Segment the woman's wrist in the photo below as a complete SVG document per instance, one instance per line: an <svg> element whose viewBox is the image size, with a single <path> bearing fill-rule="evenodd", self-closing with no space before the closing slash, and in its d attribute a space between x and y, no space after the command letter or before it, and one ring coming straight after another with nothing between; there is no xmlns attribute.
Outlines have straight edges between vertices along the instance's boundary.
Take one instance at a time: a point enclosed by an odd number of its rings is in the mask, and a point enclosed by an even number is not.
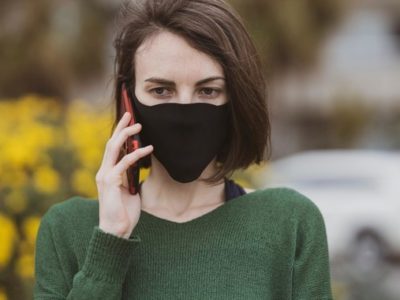
<svg viewBox="0 0 400 300"><path fill-rule="evenodd" d="M100 223L99 226L100 229L104 232L123 238L128 239L130 235L130 230L125 226L120 226L113 224L114 225L109 225Z"/></svg>

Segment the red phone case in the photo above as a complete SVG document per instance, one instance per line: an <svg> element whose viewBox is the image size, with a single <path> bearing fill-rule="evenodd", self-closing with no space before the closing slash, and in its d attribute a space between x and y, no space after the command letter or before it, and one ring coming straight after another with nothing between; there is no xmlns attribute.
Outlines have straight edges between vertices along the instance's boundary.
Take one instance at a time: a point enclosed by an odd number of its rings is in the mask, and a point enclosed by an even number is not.
<svg viewBox="0 0 400 300"><path fill-rule="evenodd" d="M129 188L129 192L134 195L138 192L139 182L140 169L137 162L131 166L127 170L127 176ZM122 113L121 117L126 111L130 113L132 117L128 125L130 126L136 123L136 119L130 98L127 90L124 83L122 89L121 113ZM125 142L124 147L126 154L130 153L139 148L140 146L140 139L137 134L127 138Z"/></svg>

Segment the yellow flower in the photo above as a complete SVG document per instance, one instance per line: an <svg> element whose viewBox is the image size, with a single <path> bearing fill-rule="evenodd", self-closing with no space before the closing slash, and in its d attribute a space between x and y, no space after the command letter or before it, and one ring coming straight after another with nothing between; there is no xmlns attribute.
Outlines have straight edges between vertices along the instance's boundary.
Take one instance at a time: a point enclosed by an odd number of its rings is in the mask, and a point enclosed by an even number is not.
<svg viewBox="0 0 400 300"><path fill-rule="evenodd" d="M37 190L44 193L51 194L56 192L59 187L60 183L60 181L59 174L52 168L48 166L41 166L35 171L34 176L34 184Z"/></svg>
<svg viewBox="0 0 400 300"><path fill-rule="evenodd" d="M4 198L4 204L7 209L12 213L18 214L19 213L23 212L26 208L28 204L28 202L25 194L19 189L15 189L10 192L10 193L5 195Z"/></svg>
<svg viewBox="0 0 400 300"><path fill-rule="evenodd" d="M22 278L26 279L30 279L34 277L34 254L22 254L18 259L15 268L16 273Z"/></svg>
<svg viewBox="0 0 400 300"><path fill-rule="evenodd" d="M102 149L99 148L101 147L96 147L95 145L91 147L86 147L77 152L77 154L80 159L81 165L92 170L100 168L100 165L102 160L103 152L102 154Z"/></svg>
<svg viewBox="0 0 400 300"><path fill-rule="evenodd" d="M95 174L87 169L77 169L73 174L72 179L72 184L73 188L76 192L85 196L92 197L97 197L97 188L95 180Z"/></svg>
<svg viewBox="0 0 400 300"><path fill-rule="evenodd" d="M17 107L21 117L28 118L35 118L39 116L46 116L46 118L58 119L61 115L62 109L60 102L59 102L54 99L36 95L31 94L21 97L17 102Z"/></svg>
<svg viewBox="0 0 400 300"><path fill-rule="evenodd" d="M0 213L0 269L4 268L9 262L14 250L15 246L15 242L17 238L17 230L15 225L13 221L8 217Z"/></svg>
<svg viewBox="0 0 400 300"><path fill-rule="evenodd" d="M2 103L0 123L0 131L7 133L0 137L0 143L1 147L10 157L2 155L3 159L8 160L15 164L22 166L25 164L31 165L35 161L40 150L45 149L55 144L55 140L57 136L53 123L59 119L61 110L60 104L53 100L45 98L38 98L37 96L29 95L20 99L9 101L5 101L8 103ZM50 119L53 122L49 123Z"/></svg>
<svg viewBox="0 0 400 300"><path fill-rule="evenodd" d="M23 221L22 228L25 238L31 245L34 245L36 240L36 236L39 228L41 218L37 216L29 216Z"/></svg>
<svg viewBox="0 0 400 300"><path fill-rule="evenodd" d="M9 165L17 167L21 169L26 165L30 166L34 165L36 161L37 153L33 147L29 143L28 138L25 142L25 136L10 136L2 149L3 159L8 162Z"/></svg>

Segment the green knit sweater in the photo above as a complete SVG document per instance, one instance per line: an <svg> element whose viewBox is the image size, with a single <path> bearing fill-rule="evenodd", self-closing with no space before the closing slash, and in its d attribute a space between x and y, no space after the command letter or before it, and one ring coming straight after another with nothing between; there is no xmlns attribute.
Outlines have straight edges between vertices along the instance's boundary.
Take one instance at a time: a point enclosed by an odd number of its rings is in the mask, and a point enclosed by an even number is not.
<svg viewBox="0 0 400 300"><path fill-rule="evenodd" d="M327 242L324 222L319 210L309 199L293 190L285 188L274 188L257 191L237 197L201 216L183 223L173 222L142 211L140 218L129 239L121 238L99 230L98 201L76 197L52 206L43 217L37 237L35 256L35 277L34 299L104 299L108 300L121 299L264 299L283 300L290 299L319 300L332 299L331 293Z"/></svg>

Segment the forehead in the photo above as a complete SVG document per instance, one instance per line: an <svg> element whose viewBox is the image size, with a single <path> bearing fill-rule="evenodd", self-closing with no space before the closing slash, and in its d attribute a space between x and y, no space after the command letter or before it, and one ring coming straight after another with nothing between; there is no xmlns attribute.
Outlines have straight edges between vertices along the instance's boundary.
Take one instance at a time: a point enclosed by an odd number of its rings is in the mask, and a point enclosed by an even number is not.
<svg viewBox="0 0 400 300"><path fill-rule="evenodd" d="M185 39L180 36L170 32L163 31L148 38L140 45L135 54L135 74L139 76L150 73L157 73L158 76L169 76L178 75L178 73L186 73L181 75L186 76L190 74L197 77L215 75L223 76L223 70L221 65L212 57L192 47Z"/></svg>

